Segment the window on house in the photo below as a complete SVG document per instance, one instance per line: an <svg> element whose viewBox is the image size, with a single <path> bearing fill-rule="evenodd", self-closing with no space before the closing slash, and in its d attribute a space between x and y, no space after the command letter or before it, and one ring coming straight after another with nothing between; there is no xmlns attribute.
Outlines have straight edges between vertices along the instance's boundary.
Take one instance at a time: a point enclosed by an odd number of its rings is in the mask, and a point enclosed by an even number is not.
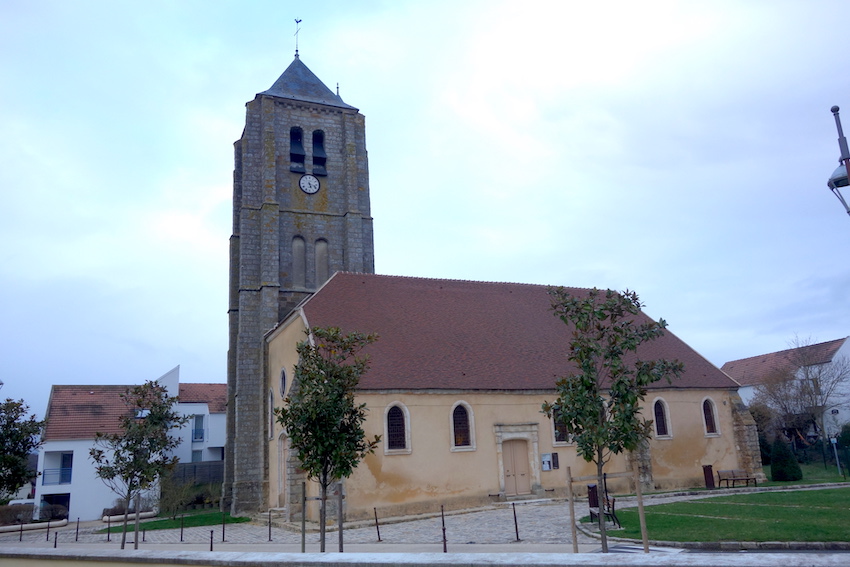
<svg viewBox="0 0 850 567"><path fill-rule="evenodd" d="M557 444L564 444L571 443L572 441L567 431L567 425L561 420L561 411L556 409L553 413L552 422L553 420L554 434L554 442Z"/></svg>
<svg viewBox="0 0 850 567"><path fill-rule="evenodd" d="M46 452L44 460L44 469L42 473L42 485L49 485L70 484L72 480L73 460L73 452Z"/></svg>
<svg viewBox="0 0 850 567"><path fill-rule="evenodd" d="M298 173L306 173L305 162L306 153L303 144L303 133L301 129L302 128L294 127L290 129L290 171Z"/></svg>
<svg viewBox="0 0 850 567"><path fill-rule="evenodd" d="M299 236L295 236L292 241L292 272L293 286L297 288L306 288L306 249L305 240Z"/></svg>
<svg viewBox="0 0 850 567"><path fill-rule="evenodd" d="M669 436L669 430L667 420L666 404L661 400L656 400L654 404L654 421L656 436L659 437Z"/></svg>
<svg viewBox="0 0 850 567"><path fill-rule="evenodd" d="M195 463L204 461L203 460L202 455L203 452L200 450L193 450L191 454L191 462Z"/></svg>
<svg viewBox="0 0 850 567"><path fill-rule="evenodd" d="M387 436L387 448L390 450L402 450L407 448L406 443L406 426L404 413L400 406L394 405L388 410L386 418Z"/></svg>
<svg viewBox="0 0 850 567"><path fill-rule="evenodd" d="M467 447L471 446L471 432L469 414L466 407L459 403L454 409L452 413L453 437L453 445L456 447Z"/></svg>
<svg viewBox="0 0 850 567"><path fill-rule="evenodd" d="M193 442L204 441L204 415L198 414L199 415L194 415L193 424L192 438Z"/></svg>
<svg viewBox="0 0 850 567"><path fill-rule="evenodd" d="M328 243L325 239L316 240L315 247L315 260L316 282L316 287L321 285L329 279L329 264Z"/></svg>
<svg viewBox="0 0 850 567"><path fill-rule="evenodd" d="M286 390L286 374L285 369L281 369L280 376L280 395L282 398L285 396Z"/></svg>
<svg viewBox="0 0 850 567"><path fill-rule="evenodd" d="M715 410L713 402L709 399L703 400L703 414L706 434L717 434L718 432L716 421Z"/></svg>
<svg viewBox="0 0 850 567"><path fill-rule="evenodd" d="M313 132L313 174L319 176L323 176L327 175L326 165L327 157L324 147L324 133L318 130Z"/></svg>

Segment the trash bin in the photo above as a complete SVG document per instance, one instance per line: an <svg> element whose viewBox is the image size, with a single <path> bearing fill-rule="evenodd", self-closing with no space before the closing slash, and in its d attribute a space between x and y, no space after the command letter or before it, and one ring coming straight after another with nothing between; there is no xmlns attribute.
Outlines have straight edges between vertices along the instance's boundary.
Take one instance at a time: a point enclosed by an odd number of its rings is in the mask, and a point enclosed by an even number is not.
<svg viewBox="0 0 850 567"><path fill-rule="evenodd" d="M587 484L588 496L588 506L591 508L599 508L598 493L596 484Z"/></svg>
<svg viewBox="0 0 850 567"><path fill-rule="evenodd" d="M707 489L715 489L715 485L713 471L713 465L703 465L703 471L704 475L705 485Z"/></svg>

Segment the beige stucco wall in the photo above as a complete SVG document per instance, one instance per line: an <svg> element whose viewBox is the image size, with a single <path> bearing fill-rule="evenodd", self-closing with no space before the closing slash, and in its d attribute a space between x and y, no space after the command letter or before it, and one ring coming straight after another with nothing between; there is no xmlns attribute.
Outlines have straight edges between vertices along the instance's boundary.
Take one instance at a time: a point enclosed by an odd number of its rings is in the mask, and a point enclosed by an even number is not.
<svg viewBox="0 0 850 567"><path fill-rule="evenodd" d="M387 451L383 441L374 454L366 457L345 484L346 519L371 518L375 507L381 517L439 511L441 505L449 509L482 505L506 496L501 442L512 438L525 439L528 456L531 494L541 497L565 497L568 466L573 477L595 475L595 465L577 457L575 446L555 443L552 422L540 412L542 402L554 400L553 392L504 392L448 391L410 392L362 392L357 399L367 404L369 414L364 426L367 436L380 435L385 442L385 412L393 405L401 405L407 415L410 439L407 451ZM670 436L650 439L652 488L665 489L703 485L703 465L712 465L714 470L741 468L733 428L731 390L668 389L649 393L643 414L651 419L654 401L661 397L668 407ZM287 472L284 466L289 458L280 426L275 424L275 432L270 441L270 507L288 506L290 515L300 510L300 476L296 480L292 463ZM304 338L303 322L297 321L269 339L269 382L275 395L275 406L283 404L278 385L281 367L285 369L289 386L296 361L294 345ZM472 448L452 447L452 410L458 402L466 404L474 431ZM706 398L713 400L719 430L717 434L706 434L701 406ZM606 472L631 471L631 461L624 455L616 455L605 467ZM559 469L543 470L540 460L545 453L558 453ZM610 480L609 491L627 493L635 489L625 480ZM317 495L317 484L308 482L309 496ZM317 506L308 506L308 517L316 516ZM586 488L577 485L577 494L584 495Z"/></svg>

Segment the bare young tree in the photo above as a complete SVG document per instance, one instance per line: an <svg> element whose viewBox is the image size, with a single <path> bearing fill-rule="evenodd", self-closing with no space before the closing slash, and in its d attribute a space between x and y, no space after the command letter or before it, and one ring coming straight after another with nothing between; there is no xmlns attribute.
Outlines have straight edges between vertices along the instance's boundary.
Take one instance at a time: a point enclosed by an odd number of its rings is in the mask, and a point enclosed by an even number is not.
<svg viewBox="0 0 850 567"><path fill-rule="evenodd" d="M775 412L780 426L787 431L794 431L804 436L812 425L819 437L827 434L823 416L834 408L845 405L850 401L850 360L844 357L829 358L819 345L813 345L810 340L795 337L783 364L774 369L755 390L754 402L766 405Z"/></svg>

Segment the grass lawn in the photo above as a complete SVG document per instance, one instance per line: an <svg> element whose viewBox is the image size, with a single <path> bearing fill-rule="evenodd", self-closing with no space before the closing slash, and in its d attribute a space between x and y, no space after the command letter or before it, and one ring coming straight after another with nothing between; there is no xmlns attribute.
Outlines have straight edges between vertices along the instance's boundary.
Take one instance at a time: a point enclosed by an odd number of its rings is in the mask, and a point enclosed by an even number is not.
<svg viewBox="0 0 850 567"><path fill-rule="evenodd" d="M183 526L187 528L192 527L222 525L222 512L215 510L196 510L185 512L183 519ZM181 520L179 516L175 519L166 517L149 520L145 520L140 523L140 528L148 531L164 529L179 529L181 526ZM244 517L231 517L229 513L225 513L225 524L250 522L250 518ZM113 523L110 530L113 533L120 533L124 528L121 520L117 524ZM132 531L134 523L132 514L128 520L128 531ZM100 533L106 533L107 529L103 529Z"/></svg>
<svg viewBox="0 0 850 567"><path fill-rule="evenodd" d="M825 467L822 463L815 463L811 464L799 464L803 473L803 479L799 481L789 482L776 482L770 481L760 484L763 486L781 486L791 484L811 484L841 482L846 482L849 480L843 475L839 475L837 467L833 464L829 464ZM764 473L769 480L771 477L770 465L763 466ZM847 474L845 470L844 474Z"/></svg>
<svg viewBox="0 0 850 567"><path fill-rule="evenodd" d="M724 496L646 507L646 519L649 538L653 540L710 542L729 541L850 541L850 488L829 489L789 492L769 492ZM640 530L637 508L617 511L624 529L611 531L610 535L640 539Z"/></svg>

